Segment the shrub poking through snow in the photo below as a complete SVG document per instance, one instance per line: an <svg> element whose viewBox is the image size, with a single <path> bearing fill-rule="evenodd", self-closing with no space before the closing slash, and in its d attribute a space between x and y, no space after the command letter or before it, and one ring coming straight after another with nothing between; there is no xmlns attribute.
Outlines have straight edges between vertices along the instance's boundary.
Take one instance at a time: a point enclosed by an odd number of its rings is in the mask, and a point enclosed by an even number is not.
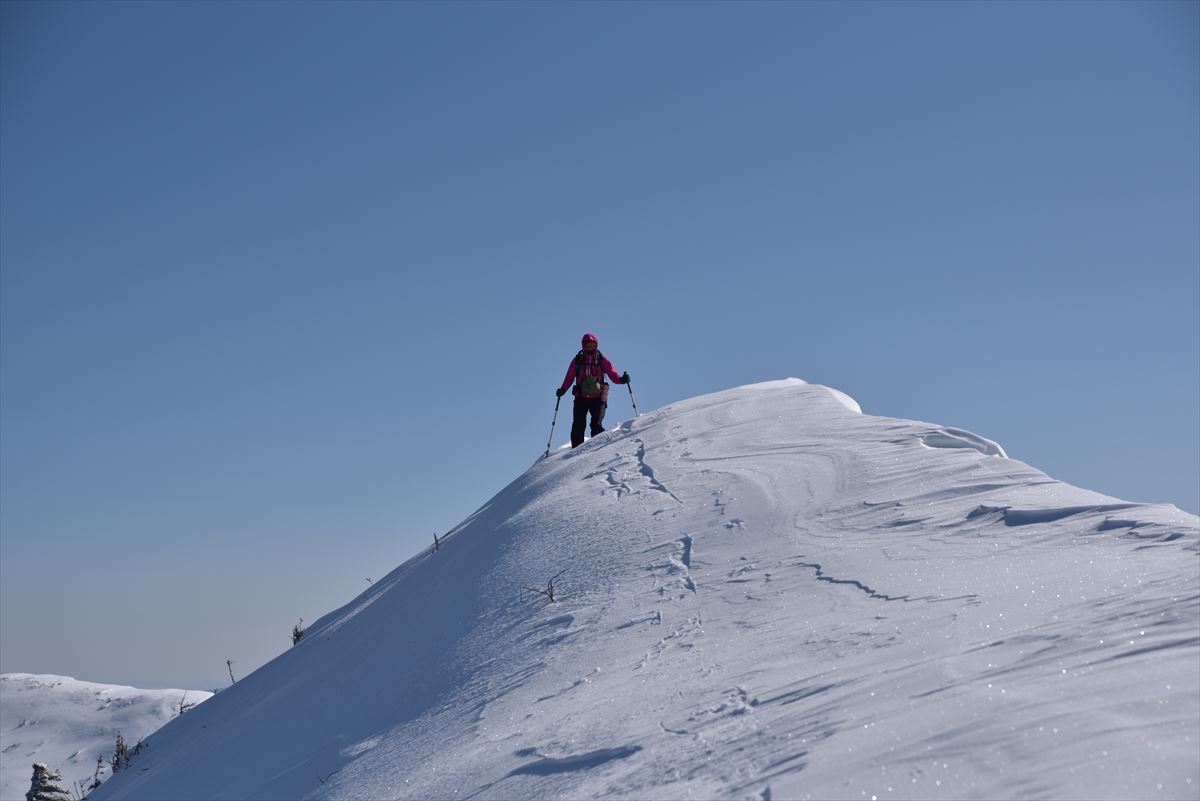
<svg viewBox="0 0 1200 801"><path fill-rule="evenodd" d="M555 581L566 571L564 570L557 574L549 580L546 589L542 590L526 587L525 589L529 591L544 595L545 595L551 603L556 601L555 592L556 594Z"/></svg>
<svg viewBox="0 0 1200 801"><path fill-rule="evenodd" d="M30 789L25 796L26 801L68 801L67 791L58 785L62 778L60 773L49 770L45 764L37 763L33 765L33 772Z"/></svg>
<svg viewBox="0 0 1200 801"><path fill-rule="evenodd" d="M303 636L306 630L303 626L303 620L301 617L298 623L294 625L291 636L293 646L296 645Z"/></svg>

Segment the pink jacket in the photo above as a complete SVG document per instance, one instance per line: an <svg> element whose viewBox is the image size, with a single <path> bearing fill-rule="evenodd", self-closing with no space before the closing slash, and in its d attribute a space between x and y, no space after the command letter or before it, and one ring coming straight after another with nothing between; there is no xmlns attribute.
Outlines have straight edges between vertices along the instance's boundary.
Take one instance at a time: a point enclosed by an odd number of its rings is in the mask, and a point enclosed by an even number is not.
<svg viewBox="0 0 1200 801"><path fill-rule="evenodd" d="M620 381L621 375L615 371L609 359L601 354L598 362L595 355L590 356L585 353L583 357L584 361L581 371L581 375L596 375L607 376L616 382ZM577 364L578 356L572 358L561 389L565 391L577 377ZM608 393L609 385L604 383L601 395L591 395L582 397L601 397L606 400Z"/></svg>

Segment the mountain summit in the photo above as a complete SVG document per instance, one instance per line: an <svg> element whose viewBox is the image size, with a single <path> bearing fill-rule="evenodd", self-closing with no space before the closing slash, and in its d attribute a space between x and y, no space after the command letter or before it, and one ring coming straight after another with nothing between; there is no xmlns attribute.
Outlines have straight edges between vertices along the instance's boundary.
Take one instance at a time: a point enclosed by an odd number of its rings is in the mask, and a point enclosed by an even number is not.
<svg viewBox="0 0 1200 801"><path fill-rule="evenodd" d="M310 628L296 647L154 734L138 764L101 787L91 798L481 798L1196 798L1200 792L1200 520L1171 506L1129 503L1064 484L1006 455L996 443L963 430L866 414L838 391L789 379L742 387L672 404L538 462L440 541Z"/></svg>

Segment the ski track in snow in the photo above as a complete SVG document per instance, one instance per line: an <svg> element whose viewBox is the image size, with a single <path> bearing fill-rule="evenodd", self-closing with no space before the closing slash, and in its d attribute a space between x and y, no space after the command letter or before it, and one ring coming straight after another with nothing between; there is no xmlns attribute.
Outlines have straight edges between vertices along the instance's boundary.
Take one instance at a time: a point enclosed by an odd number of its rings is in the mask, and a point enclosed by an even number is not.
<svg viewBox="0 0 1200 801"><path fill-rule="evenodd" d="M791 379L691 399L642 416L538 463L448 536L438 554L423 553L351 604L315 624L298 647L158 734L144 773L102 789L98 798L202 797L477 798L1195 798L1200 787L1200 524L1169 506L1127 503L1054 481L972 432L855 413L856 403L827 389ZM525 591L561 574L554 603Z"/></svg>

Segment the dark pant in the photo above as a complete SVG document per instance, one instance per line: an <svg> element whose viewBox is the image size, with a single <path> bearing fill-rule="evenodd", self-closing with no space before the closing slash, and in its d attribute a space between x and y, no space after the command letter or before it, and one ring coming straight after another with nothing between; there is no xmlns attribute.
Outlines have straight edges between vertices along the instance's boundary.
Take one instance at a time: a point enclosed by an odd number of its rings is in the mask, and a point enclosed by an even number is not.
<svg viewBox="0 0 1200 801"><path fill-rule="evenodd" d="M576 397L574 401L573 414L573 423L571 433L571 441L573 449L583 443L587 414L591 414L591 436L595 436L604 431L603 422L606 405L601 397L591 398Z"/></svg>

